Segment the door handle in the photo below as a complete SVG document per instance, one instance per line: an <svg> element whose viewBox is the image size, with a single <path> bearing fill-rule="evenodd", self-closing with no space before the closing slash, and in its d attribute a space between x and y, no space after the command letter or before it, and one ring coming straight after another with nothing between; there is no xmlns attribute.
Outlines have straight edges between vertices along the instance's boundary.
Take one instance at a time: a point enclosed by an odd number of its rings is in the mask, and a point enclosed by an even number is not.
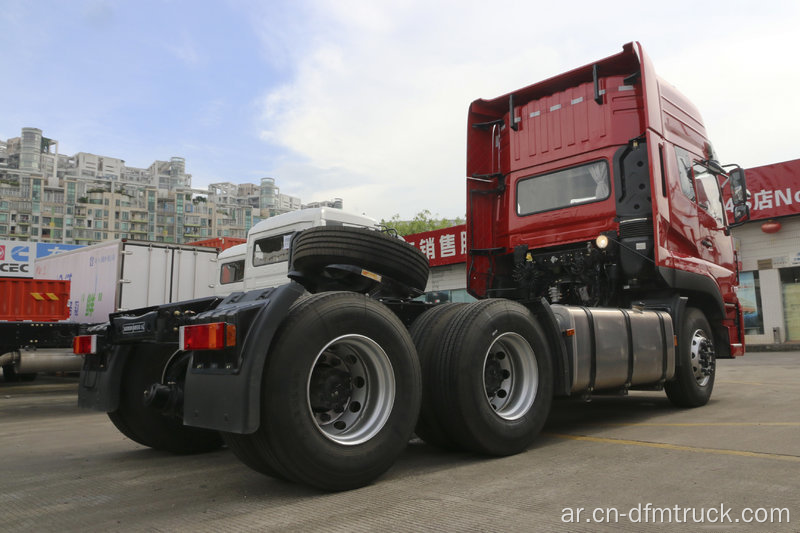
<svg viewBox="0 0 800 533"><path fill-rule="evenodd" d="M713 242L708 239L704 239L700 241L702 245L708 248L713 248Z"/></svg>

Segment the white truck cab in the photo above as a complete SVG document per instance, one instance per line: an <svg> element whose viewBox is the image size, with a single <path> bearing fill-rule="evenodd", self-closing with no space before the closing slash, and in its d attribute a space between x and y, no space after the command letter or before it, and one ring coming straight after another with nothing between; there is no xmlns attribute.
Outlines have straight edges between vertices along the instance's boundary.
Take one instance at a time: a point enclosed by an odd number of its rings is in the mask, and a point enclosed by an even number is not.
<svg viewBox="0 0 800 533"><path fill-rule="evenodd" d="M316 226L341 226L379 228L375 220L371 218L333 208L313 208L295 211L269 218L258 223L249 230L246 244L237 245L221 252L218 257L218 273L215 294L219 296L225 296L233 292L278 286L287 282L289 246L293 233Z"/></svg>
<svg viewBox="0 0 800 533"><path fill-rule="evenodd" d="M244 272L247 244L243 243L231 247L219 253L217 259L218 263L217 276L214 286L214 294L217 296L225 296L230 293L243 290L244 286Z"/></svg>

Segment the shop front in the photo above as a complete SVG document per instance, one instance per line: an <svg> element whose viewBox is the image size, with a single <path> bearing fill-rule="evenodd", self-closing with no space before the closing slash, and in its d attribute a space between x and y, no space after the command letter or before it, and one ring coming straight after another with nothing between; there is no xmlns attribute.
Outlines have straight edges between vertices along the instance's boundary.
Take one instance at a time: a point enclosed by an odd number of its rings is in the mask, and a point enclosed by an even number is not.
<svg viewBox="0 0 800 533"><path fill-rule="evenodd" d="M420 249L427 257L431 266L429 279L425 294L421 299L433 303L456 302L467 302L476 300L466 291L466 224L409 235L405 237L406 241Z"/></svg>
<svg viewBox="0 0 800 533"><path fill-rule="evenodd" d="M746 343L753 348L762 345L774 347L785 345L800 348L800 159L747 169L747 184L750 195L751 220L744 225L736 228L732 232L740 259L740 284L738 295L744 309L746 336Z"/></svg>

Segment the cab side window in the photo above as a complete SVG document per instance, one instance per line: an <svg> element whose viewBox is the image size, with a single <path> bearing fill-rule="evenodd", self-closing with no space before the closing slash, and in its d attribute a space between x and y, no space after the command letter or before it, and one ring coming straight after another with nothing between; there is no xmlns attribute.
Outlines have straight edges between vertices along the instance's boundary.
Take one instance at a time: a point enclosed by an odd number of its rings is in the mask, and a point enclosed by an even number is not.
<svg viewBox="0 0 800 533"><path fill-rule="evenodd" d="M725 226L725 214L717 178L701 167L695 165L695 182L697 186L698 198L698 205L708 213L716 222L718 228Z"/></svg>
<svg viewBox="0 0 800 533"><path fill-rule="evenodd" d="M675 151L678 168L679 179L682 191L690 200L695 201L696 197L695 191L693 183L692 170L693 165L692 160L692 155L687 151L675 145Z"/></svg>
<svg viewBox="0 0 800 533"><path fill-rule="evenodd" d="M223 264L221 267L220 278L220 284L227 284L237 282L243 280L244 274L244 259Z"/></svg>

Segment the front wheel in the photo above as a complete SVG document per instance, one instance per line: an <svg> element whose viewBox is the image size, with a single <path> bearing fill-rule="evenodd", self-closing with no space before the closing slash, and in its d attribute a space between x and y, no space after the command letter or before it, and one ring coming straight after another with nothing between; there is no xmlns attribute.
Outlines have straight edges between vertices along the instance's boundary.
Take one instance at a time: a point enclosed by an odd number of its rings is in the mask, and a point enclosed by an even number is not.
<svg viewBox="0 0 800 533"><path fill-rule="evenodd" d="M684 314L679 334L678 347L678 363L675 380L665 383L665 390L668 397L673 404L682 407L698 407L706 404L709 400L713 390L715 375L716 361L712 331L704 314L698 308L687 308Z"/></svg>
<svg viewBox="0 0 800 533"><path fill-rule="evenodd" d="M295 304L278 330L269 354L262 381L261 427L253 434L240 437L251 441L246 449L259 455L248 457L263 472L326 490L346 490L366 485L388 469L406 446L419 412L421 383L419 365L411 338L400 320L384 305L359 294L346 292L316 294Z"/></svg>

